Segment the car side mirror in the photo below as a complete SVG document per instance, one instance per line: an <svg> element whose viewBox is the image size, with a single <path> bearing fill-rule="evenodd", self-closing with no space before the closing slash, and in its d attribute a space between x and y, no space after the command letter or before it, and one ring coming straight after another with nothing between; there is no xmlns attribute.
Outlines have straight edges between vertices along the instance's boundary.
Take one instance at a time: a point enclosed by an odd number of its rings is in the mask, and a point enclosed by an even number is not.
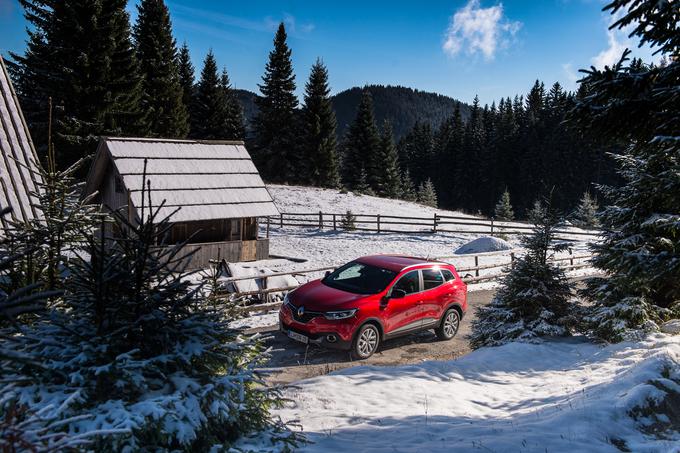
<svg viewBox="0 0 680 453"><path fill-rule="evenodd" d="M328 277L331 273L330 269L329 271L328 269L325 273L324 277Z"/></svg>
<svg viewBox="0 0 680 453"><path fill-rule="evenodd" d="M405 297L406 295L406 291L401 289L393 289L391 293L389 298L392 299L400 299Z"/></svg>

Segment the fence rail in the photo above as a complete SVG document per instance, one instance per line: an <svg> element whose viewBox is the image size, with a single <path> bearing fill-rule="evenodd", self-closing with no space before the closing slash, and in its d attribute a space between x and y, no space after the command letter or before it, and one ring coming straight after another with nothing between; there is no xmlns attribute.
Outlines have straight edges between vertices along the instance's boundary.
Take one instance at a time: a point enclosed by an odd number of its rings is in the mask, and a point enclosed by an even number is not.
<svg viewBox="0 0 680 453"><path fill-rule="evenodd" d="M267 217L266 221L267 235L272 226L277 226L281 228L285 226L316 228L320 230L349 230L382 233L438 233L501 234L521 234L531 230L533 225L526 222L515 221L509 222L492 219L481 219L459 216L451 216L435 214L429 217L385 215L379 214L352 214L354 218L354 224L352 228L343 227L342 223L347 214L320 212L309 213L281 213L277 216ZM555 231L560 239L573 240L563 236L576 236L597 237L600 233L595 230L586 230L578 228L572 228ZM457 226L479 227L474 230L459 228ZM416 229L412 227L421 227Z"/></svg>
<svg viewBox="0 0 680 453"><path fill-rule="evenodd" d="M257 290L237 292L225 292L219 296L225 300L243 300L255 296L264 302L260 304L237 306L236 311L243 313L251 313L265 312L280 307L281 302L270 302L270 294L290 291L299 287L302 283L280 287L269 288L267 284L268 278L286 276L310 276L328 271L334 270L337 266L283 272L277 272L253 276L230 277L221 281L223 283L232 283L249 280L259 280L261 285ZM456 266L458 272L464 282L471 284L491 281L499 279L503 274L503 270L513 266L517 255L512 252L504 254L492 254L445 256L435 258L431 260L444 261L470 259L474 260L474 266ZM569 250L569 255L550 259L555 263L567 263L559 266L566 270L590 267L589 261L592 255L588 254L575 255ZM480 264L480 259L488 257L508 257L508 262ZM487 275L480 275L480 271L487 271L498 268L498 271Z"/></svg>

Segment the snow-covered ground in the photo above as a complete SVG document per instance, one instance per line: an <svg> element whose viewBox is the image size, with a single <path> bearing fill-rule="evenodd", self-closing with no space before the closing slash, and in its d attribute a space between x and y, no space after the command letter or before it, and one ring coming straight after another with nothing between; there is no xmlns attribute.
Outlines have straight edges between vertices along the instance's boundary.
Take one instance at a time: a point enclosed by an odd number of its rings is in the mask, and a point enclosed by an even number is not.
<svg viewBox="0 0 680 453"><path fill-rule="evenodd" d="M291 403L276 413L286 421L298 420L305 435L313 442L300 449L309 452L423 452L427 451L558 452L617 452L615 445L637 452L680 452L680 433L675 433L665 440L645 435L638 429L643 421L633 419L628 412L648 399L664 395L657 387L649 384L649 380L661 380L666 387L680 391L680 337L657 334L639 342L631 342L603 347L577 339L547 342L540 344L512 343L501 347L480 349L458 360L397 367L360 366L299 382L284 393ZM267 448L255 438L243 444L259 450Z"/></svg>
<svg viewBox="0 0 680 453"><path fill-rule="evenodd" d="M327 266L336 266L361 256L373 254L403 254L425 257L451 256L463 245L475 239L489 235L481 233L429 233L425 231L418 233L400 233L352 232L325 230L310 227L288 226L280 228L272 222L270 229L270 251L272 255L303 259L307 262L294 264L281 262L279 266L268 266L279 271L286 269L300 269ZM295 186L269 185L268 189L280 211L288 213L312 213L317 211L340 213L350 210L355 214L386 215L431 218L435 215L475 217L458 212L432 208L415 203L349 193L344 193L334 190ZM582 253L585 247L584 236L573 236L580 241L574 244L575 253ZM519 236L509 234L508 241L513 247L519 247ZM456 225L455 229L479 231L480 227L472 225ZM399 229L425 230L422 226L399 226ZM462 258L453 264L467 266L466 261Z"/></svg>

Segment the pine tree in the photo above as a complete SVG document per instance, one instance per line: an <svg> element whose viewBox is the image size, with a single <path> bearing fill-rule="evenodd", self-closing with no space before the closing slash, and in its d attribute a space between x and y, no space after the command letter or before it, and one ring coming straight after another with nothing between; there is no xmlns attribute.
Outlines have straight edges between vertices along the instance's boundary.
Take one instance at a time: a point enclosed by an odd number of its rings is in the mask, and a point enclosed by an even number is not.
<svg viewBox="0 0 680 453"><path fill-rule="evenodd" d="M348 210L341 220L341 228L347 231L354 231L356 228L356 216L349 210Z"/></svg>
<svg viewBox="0 0 680 453"><path fill-rule="evenodd" d="M5 382L9 376L18 383L13 389L20 401L32 408L60 408L59 427L68 433L88 431L93 424L88 418L95 418L99 437L88 447L94 451L217 451L228 448L244 434L265 429L283 442L282 449L294 446L295 438L281 432L285 427L270 418L269 409L280 402L280 392L262 385L254 369L264 358L258 338L244 338L229 327L225 312L204 298L201 286L194 288L185 277L184 267L189 256L180 245L166 246L163 241L171 227L170 218L158 217L162 206L152 209L143 205L140 223L129 223L124 215L113 212L114 219L103 218L99 230L86 229L84 239L76 244L82 252L72 256L60 277L65 290L53 307L8 339L6 331L0 332L0 378ZM112 221L119 237L107 237L105 225ZM68 407L75 397L77 405ZM62 219L72 214L61 212Z"/></svg>
<svg viewBox="0 0 680 453"><path fill-rule="evenodd" d="M129 17L125 9L126 0L113 0L105 2L94 0L47 2L36 0L21 0L27 20L33 29L29 34L28 46L24 55L11 54L13 61L10 66L33 135L43 158L47 152L48 98L52 98L57 108L53 128L59 167L65 168L95 151L98 135L137 135L147 133L141 122L142 116L139 106L141 77L130 35Z"/></svg>
<svg viewBox="0 0 680 453"><path fill-rule="evenodd" d="M592 280L587 294L594 302L589 320L592 333L611 342L635 336L644 330L655 330L665 320L680 317L680 227L677 220L680 212L680 169L680 103L678 98L680 74L680 36L677 32L678 6L672 2L617 0L609 3L605 8L618 17L615 28L633 27L632 35L671 58L666 67L649 66L627 59L629 52L625 52L619 62L602 70L590 69L583 83L588 86L588 95L578 100L571 118L585 129L609 140L624 140L628 145L626 152L616 157L625 185L601 188L605 198L610 204L603 208L599 217L605 238L592 246L596 256L592 263L606 273L606 277Z"/></svg>
<svg viewBox="0 0 680 453"><path fill-rule="evenodd" d="M380 146L380 136L374 118L372 98L368 90L363 90L361 99L354 122L350 126L344 142L343 171L343 177L345 185L354 190L358 190L360 171L357 169L362 169L365 173L366 182L373 191L379 190L381 172L378 157Z"/></svg>
<svg viewBox="0 0 680 453"><path fill-rule="evenodd" d="M280 23L274 39L274 48L270 53L263 78L263 83L259 85L261 96L255 99L259 110L254 122L254 128L255 136L254 141L253 156L258 167L266 179L280 182L293 182L296 177L296 168L298 161L295 157L297 140L295 128L295 110L297 106L297 99L295 95L295 77L293 71L291 56L291 51L287 44L287 36L284 24Z"/></svg>
<svg viewBox="0 0 680 453"><path fill-rule="evenodd" d="M496 220L506 221L510 221L514 219L514 214L512 206L510 200L510 194L506 188L495 207L494 216Z"/></svg>
<svg viewBox="0 0 680 453"><path fill-rule="evenodd" d="M222 72L220 79L219 87L221 91L224 113L222 129L224 137L229 140L243 140L245 137L245 124L242 107L235 94L231 86L226 67Z"/></svg>
<svg viewBox="0 0 680 453"><path fill-rule="evenodd" d="M193 106L194 88L194 67L191 61L189 49L185 41L183 45L179 50L177 67L178 65L179 81L180 85L182 88L182 99L183 103L187 108L190 113L192 104Z"/></svg>
<svg viewBox="0 0 680 453"><path fill-rule="evenodd" d="M561 269L549 261L549 252L562 250L564 246L554 245L555 231L559 229L562 223L558 215L549 202L545 207L538 202L532 211L532 220L535 224L532 234L522 239L523 245L527 250L525 255L515 261L514 266L504 278L496 295L490 304L476 309L477 318L472 322L472 332L469 338L472 347L476 349L485 346L496 346L512 341L535 341L542 337L569 335L573 326L578 305L572 301L572 286Z"/></svg>
<svg viewBox="0 0 680 453"><path fill-rule="evenodd" d="M414 183L410 176L409 170L407 168L403 173L401 178L402 184L401 198L406 201L417 201L417 194Z"/></svg>
<svg viewBox="0 0 680 453"><path fill-rule="evenodd" d="M589 192L584 192L579 204L573 212L570 217L571 222L576 226L583 228L595 228L599 226L599 222L597 218L597 212L599 207L595 199L591 197Z"/></svg>
<svg viewBox="0 0 680 453"><path fill-rule="evenodd" d="M302 181L315 186L333 188L340 187L340 179L336 135L336 120L330 97L330 88L328 84L328 72L322 60L318 59L312 67L309 78L305 88L304 104L302 108L302 121L300 142L303 149L302 157L306 171Z"/></svg>
<svg viewBox="0 0 680 453"><path fill-rule="evenodd" d="M367 180L367 174L363 166L359 170L356 184L353 190L357 193L371 196L375 196L375 193L369 184Z"/></svg>
<svg viewBox="0 0 680 453"><path fill-rule="evenodd" d="M378 159L382 164L382 171L379 195L390 198L399 198L401 194L401 179L399 167L398 155L394 140L391 124L387 119L383 124L380 140L380 153Z"/></svg>
<svg viewBox="0 0 680 453"><path fill-rule="evenodd" d="M172 33L169 11L163 0L142 0L138 5L138 15L133 34L142 77L142 90L141 107L144 111L146 127L150 135L171 138L185 138L189 130L188 115L187 108L183 101L184 94L177 64L177 49Z"/></svg>
<svg viewBox="0 0 680 453"><path fill-rule="evenodd" d="M428 178L425 182L420 185L418 189L417 198L419 203L436 208L438 203L437 202L437 195L432 181Z"/></svg>
<svg viewBox="0 0 680 453"><path fill-rule="evenodd" d="M192 127L191 132L192 137L202 139L233 140L243 139L245 133L241 108L230 88L228 76L225 69L222 74L218 76L217 64L213 52L209 51L205 59L200 79L197 85L191 112Z"/></svg>

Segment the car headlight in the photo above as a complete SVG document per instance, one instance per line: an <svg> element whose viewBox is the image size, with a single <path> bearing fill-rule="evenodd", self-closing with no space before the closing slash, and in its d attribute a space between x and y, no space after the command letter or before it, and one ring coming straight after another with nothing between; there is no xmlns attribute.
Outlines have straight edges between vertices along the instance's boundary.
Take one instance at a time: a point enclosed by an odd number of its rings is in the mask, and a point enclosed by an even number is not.
<svg viewBox="0 0 680 453"><path fill-rule="evenodd" d="M337 311L332 311L324 313L324 317L327 319L331 320L335 320L346 319L352 317L357 311L357 309L351 309L347 310Z"/></svg>

